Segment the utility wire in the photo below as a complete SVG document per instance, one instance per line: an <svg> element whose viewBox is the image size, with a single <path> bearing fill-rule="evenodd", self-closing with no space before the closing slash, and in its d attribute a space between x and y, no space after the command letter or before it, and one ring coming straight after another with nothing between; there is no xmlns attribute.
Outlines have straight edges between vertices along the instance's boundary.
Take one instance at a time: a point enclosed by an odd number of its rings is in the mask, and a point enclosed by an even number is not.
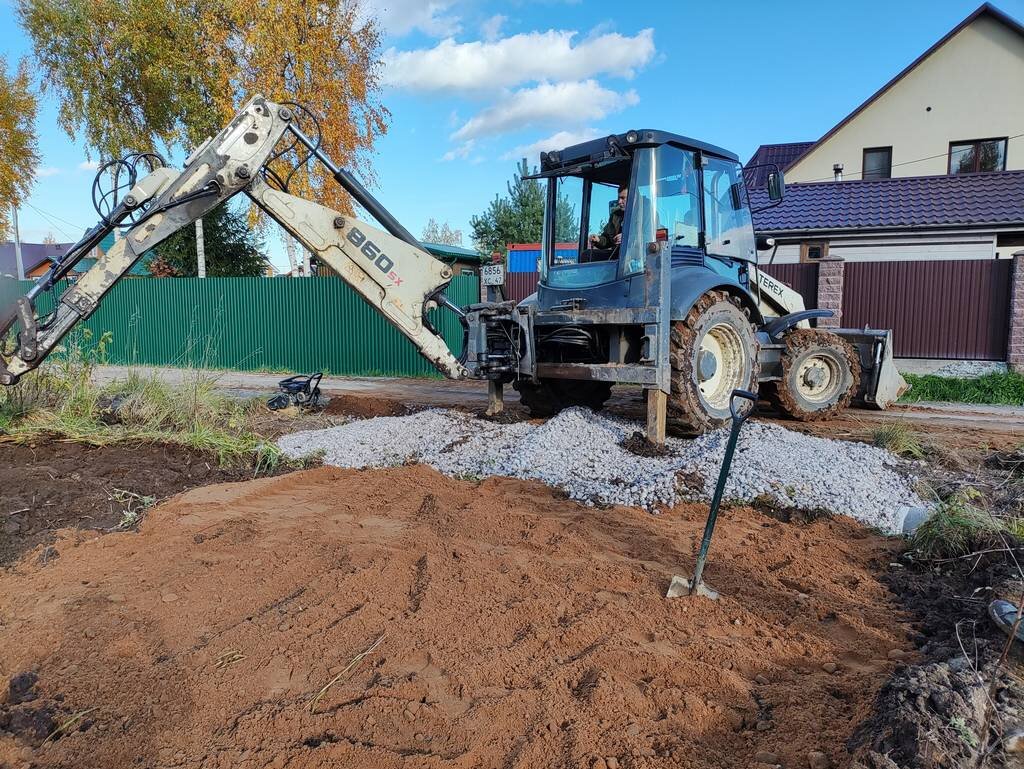
<svg viewBox="0 0 1024 769"><path fill-rule="evenodd" d="M77 236L69 233L55 221L55 219L73 227L77 227L77 226L58 217L48 214L35 206L26 201L22 203L32 209L45 218L51 225L65 236L74 240Z"/></svg>
<svg viewBox="0 0 1024 769"><path fill-rule="evenodd" d="M949 156L949 151L943 153L908 161L892 164L891 168L903 166L925 161ZM811 180L807 183L826 181L834 181L834 176L830 176ZM1006 141L1008 146L1010 140L1024 137L1024 132L1016 135L1007 137ZM856 176L864 174L862 169L860 172L851 172L848 174L844 173L844 176Z"/></svg>

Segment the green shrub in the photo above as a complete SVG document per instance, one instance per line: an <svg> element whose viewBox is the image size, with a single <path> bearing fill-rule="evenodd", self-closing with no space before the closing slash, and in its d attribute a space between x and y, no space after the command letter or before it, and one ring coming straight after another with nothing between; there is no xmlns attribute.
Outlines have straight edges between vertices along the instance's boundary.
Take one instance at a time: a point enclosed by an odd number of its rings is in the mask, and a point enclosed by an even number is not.
<svg viewBox="0 0 1024 769"><path fill-rule="evenodd" d="M873 438L874 444L902 457L920 459L924 457L925 452L917 438L904 423L895 421L884 424L873 431Z"/></svg>
<svg viewBox="0 0 1024 769"><path fill-rule="evenodd" d="M976 550L985 549L998 542L1003 526L999 520L975 504L981 495L975 490L968 488L958 492L936 506L931 516L915 530L911 538L911 546L923 560L937 560L961 557Z"/></svg>

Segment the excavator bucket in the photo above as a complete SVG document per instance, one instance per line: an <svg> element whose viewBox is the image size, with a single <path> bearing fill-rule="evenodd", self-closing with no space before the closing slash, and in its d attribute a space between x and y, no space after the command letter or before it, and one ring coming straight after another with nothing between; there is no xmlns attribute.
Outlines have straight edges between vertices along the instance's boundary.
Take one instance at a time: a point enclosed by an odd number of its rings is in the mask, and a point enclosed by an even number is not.
<svg viewBox="0 0 1024 769"><path fill-rule="evenodd" d="M909 390L910 386L904 379L896 368L893 358L892 332L888 330L866 329L841 329L834 331L856 349L860 359L861 369L860 384L853 400L857 405L884 410L894 403L902 394Z"/></svg>

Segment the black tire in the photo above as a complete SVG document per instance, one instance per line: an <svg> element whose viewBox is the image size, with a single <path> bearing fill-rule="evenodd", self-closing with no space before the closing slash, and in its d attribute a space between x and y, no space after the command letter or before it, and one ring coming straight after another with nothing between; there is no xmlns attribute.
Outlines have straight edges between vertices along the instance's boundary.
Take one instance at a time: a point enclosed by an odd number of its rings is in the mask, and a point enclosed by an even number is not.
<svg viewBox="0 0 1024 769"><path fill-rule="evenodd" d="M812 329L794 329L786 333L784 339L786 347L782 356L782 379L772 389L770 400L783 414L800 421L815 421L829 418L848 406L859 386L860 374L860 362L856 350L842 338L834 333Z"/></svg>
<svg viewBox="0 0 1024 769"><path fill-rule="evenodd" d="M672 324L670 358L672 369L671 394L668 400L668 427L673 433L683 435L699 435L730 421L729 398L733 389L757 390L759 368L757 339L747 311L738 299L722 291L710 291L699 298L685 319Z"/></svg>
<svg viewBox="0 0 1024 769"><path fill-rule="evenodd" d="M538 384L525 378L514 382L513 387L519 393L521 403L529 412L531 416L540 418L553 416L565 408L581 406L597 411L603 408L611 393L611 383L582 380L542 379Z"/></svg>
<svg viewBox="0 0 1024 769"><path fill-rule="evenodd" d="M273 410L281 410L288 407L290 402L288 395L282 393L271 397L267 403L268 409Z"/></svg>

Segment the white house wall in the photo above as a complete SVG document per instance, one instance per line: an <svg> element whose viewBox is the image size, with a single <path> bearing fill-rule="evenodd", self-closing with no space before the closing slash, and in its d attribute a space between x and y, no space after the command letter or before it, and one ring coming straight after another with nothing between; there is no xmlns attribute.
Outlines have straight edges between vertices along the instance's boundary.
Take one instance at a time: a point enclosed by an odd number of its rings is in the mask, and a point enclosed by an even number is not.
<svg viewBox="0 0 1024 769"><path fill-rule="evenodd" d="M993 259L997 255L995 235L953 235L923 237L917 236L894 236L886 238L842 237L807 238L811 242L829 242L829 256L842 258L849 262L952 260L975 259ZM801 247L799 243L784 243L779 245L774 260L774 264L790 264L800 262ZM766 265L772 251L760 252L760 262ZM1009 257L1008 253L1000 256Z"/></svg>
<svg viewBox="0 0 1024 769"><path fill-rule="evenodd" d="M787 182L831 181L835 162L844 165L844 179L860 179L864 148L892 146L892 177L946 174L949 145L952 141L1015 136L1024 132L1024 37L990 16L982 15L944 44L855 117L786 171ZM1006 170L1024 169L1024 136L1008 141ZM856 57L848 59L856 67Z"/></svg>

